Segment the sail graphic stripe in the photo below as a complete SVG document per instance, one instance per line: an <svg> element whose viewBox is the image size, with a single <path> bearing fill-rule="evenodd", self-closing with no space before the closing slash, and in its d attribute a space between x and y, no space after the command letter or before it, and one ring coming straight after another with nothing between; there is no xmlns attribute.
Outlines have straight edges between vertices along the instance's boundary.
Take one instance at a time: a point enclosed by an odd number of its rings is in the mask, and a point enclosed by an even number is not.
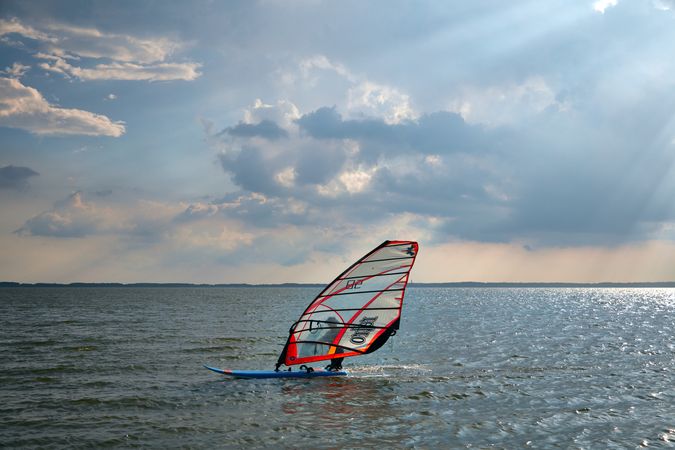
<svg viewBox="0 0 675 450"><path fill-rule="evenodd" d="M331 310L333 311L339 312L344 311L358 311L362 309L363 308L336 308ZM399 309L399 307L372 307L367 309L371 310L388 310ZM301 320L298 320L298 322L302 322L302 318Z"/></svg>
<svg viewBox="0 0 675 450"><path fill-rule="evenodd" d="M358 325L355 325L347 327L321 327L321 330L342 330L352 328L365 329L372 330L379 330L388 328L385 326L366 327L362 327ZM319 343L326 345L335 345L335 341L301 339L303 340L296 340L296 343L304 343L308 342ZM296 332L299 333L301 332Z"/></svg>
<svg viewBox="0 0 675 450"><path fill-rule="evenodd" d="M396 275L400 275L408 273L406 272L399 272L395 273L387 273L375 274L369 276L371 277L387 276ZM344 277L336 279L336 281L340 280L344 280L353 279L363 278L365 276L352 276L350 277ZM410 266L406 266L404 267L408 267Z"/></svg>
<svg viewBox="0 0 675 450"><path fill-rule="evenodd" d="M368 293L377 293L387 291L403 291L403 287L398 289L390 289L374 290L368 291L350 292L346 292L334 293L326 295L325 297L339 296L344 295L356 295ZM323 296L318 296L321 297Z"/></svg>
<svg viewBox="0 0 675 450"><path fill-rule="evenodd" d="M415 257L409 256L407 257L403 257L385 258L373 260L369 260L365 262L379 262L386 261L399 260L408 259L412 259Z"/></svg>

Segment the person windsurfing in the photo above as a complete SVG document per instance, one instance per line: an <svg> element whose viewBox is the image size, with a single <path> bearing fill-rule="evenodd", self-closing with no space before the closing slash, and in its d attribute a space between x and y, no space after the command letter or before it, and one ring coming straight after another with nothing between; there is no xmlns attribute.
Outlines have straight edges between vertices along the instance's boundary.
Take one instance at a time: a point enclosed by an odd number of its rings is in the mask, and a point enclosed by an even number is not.
<svg viewBox="0 0 675 450"><path fill-rule="evenodd" d="M320 340L327 342L333 342L337 337L341 329L343 328L340 323L335 317L332 316L325 320L327 327L326 331ZM342 362L345 358L340 357L338 358L334 358L330 360L330 364L325 367L326 370L333 371L338 371L342 369ZM336 348L335 355L340 354L344 351L340 348Z"/></svg>

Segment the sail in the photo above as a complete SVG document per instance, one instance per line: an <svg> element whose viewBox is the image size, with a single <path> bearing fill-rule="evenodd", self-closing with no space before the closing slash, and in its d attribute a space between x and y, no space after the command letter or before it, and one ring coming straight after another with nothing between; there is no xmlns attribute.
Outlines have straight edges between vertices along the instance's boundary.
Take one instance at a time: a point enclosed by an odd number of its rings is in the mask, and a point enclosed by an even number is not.
<svg viewBox="0 0 675 450"><path fill-rule="evenodd" d="M325 360L362 355L377 350L398 329L405 289L418 251L418 243L411 241L385 241L344 271L316 297L290 329L288 340L279 358L277 369L282 363L288 366Z"/></svg>

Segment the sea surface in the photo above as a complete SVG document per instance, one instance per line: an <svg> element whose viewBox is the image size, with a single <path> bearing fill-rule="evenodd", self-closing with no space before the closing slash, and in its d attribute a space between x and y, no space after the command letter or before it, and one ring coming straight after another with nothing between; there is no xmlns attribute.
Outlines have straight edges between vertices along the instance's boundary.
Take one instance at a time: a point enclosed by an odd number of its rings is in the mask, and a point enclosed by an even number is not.
<svg viewBox="0 0 675 450"><path fill-rule="evenodd" d="M407 293L399 333L375 354L344 360L350 376L339 378L268 380L226 379L201 367L203 363L234 369L272 369L291 325L318 292L319 288L66 288L0 288L0 447L63 448L123 447L310 448L673 448L675 444L675 289L569 288L410 288Z"/></svg>

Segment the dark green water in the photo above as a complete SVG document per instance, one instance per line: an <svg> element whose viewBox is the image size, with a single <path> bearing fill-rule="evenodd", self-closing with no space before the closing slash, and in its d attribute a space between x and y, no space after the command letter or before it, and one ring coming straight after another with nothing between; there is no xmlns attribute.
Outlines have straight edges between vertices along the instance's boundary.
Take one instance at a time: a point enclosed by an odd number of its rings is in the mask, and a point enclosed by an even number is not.
<svg viewBox="0 0 675 450"><path fill-rule="evenodd" d="M306 380L224 380L200 367L204 363L238 369L272 369L290 325L319 290L312 288L7 288L0 290L0 447L159 447L278 448L369 448L380 446L403 448L674 448L675 427L675 289L579 289L413 288L408 292L400 331L393 341L372 355L345 360L350 377Z"/></svg>

